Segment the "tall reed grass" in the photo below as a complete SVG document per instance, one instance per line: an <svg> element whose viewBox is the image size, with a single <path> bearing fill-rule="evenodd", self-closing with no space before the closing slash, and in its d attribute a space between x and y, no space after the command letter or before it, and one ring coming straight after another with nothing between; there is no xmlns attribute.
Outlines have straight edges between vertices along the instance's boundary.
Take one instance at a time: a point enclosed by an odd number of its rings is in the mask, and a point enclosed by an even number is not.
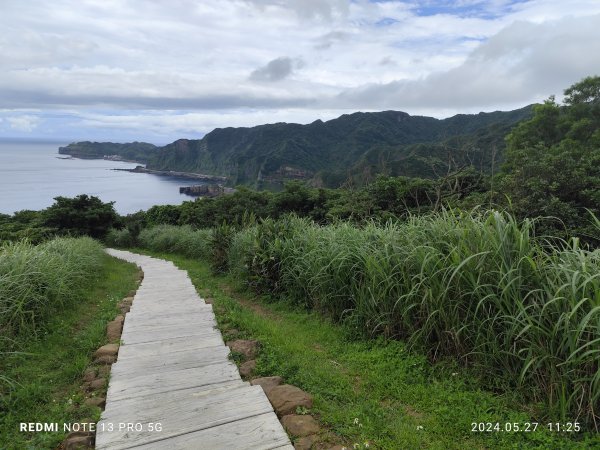
<svg viewBox="0 0 600 450"><path fill-rule="evenodd" d="M0 336L8 343L13 337L29 333L35 334L49 316L76 300L90 279L97 275L103 253L102 246L90 238L56 238L36 246L26 241L3 244L0 248Z"/></svg>
<svg viewBox="0 0 600 450"><path fill-rule="evenodd" d="M597 429L600 424L600 251L581 248L577 239L566 242L546 242L534 236L534 222L518 223L509 215L496 212L473 214L444 213L438 215L413 217L402 223L370 224L360 228L344 223L322 227L301 219L288 218L278 222L269 221L242 231L233 238L229 254L231 270L260 291L280 293L302 305L321 311L371 336L379 335L406 340L413 347L427 352L433 360L449 356L480 369L488 386L494 389L517 389L532 402L544 404L544 414L555 419L584 421Z"/></svg>
<svg viewBox="0 0 600 450"><path fill-rule="evenodd" d="M104 241L107 245L112 247L123 248L132 247L135 245L136 241L130 230L126 228L122 229L116 229L112 228L114 229L110 229L104 239Z"/></svg>
<svg viewBox="0 0 600 450"><path fill-rule="evenodd" d="M195 230L188 226L159 225L148 229L142 230L138 237L138 241L141 246L155 251L166 252L172 252L193 258L208 258L212 249L211 244L212 230Z"/></svg>

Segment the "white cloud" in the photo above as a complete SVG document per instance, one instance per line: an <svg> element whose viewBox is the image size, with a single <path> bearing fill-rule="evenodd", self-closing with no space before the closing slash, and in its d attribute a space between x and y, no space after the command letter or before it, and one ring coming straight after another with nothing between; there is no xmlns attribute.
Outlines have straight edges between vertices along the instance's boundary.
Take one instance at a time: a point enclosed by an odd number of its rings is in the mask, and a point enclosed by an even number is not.
<svg viewBox="0 0 600 450"><path fill-rule="evenodd" d="M293 12L300 20L319 20L330 21L341 17L343 18L347 16L349 11L349 2L345 0L245 0L245 2L257 8L264 13L271 13L280 14L283 12Z"/></svg>
<svg viewBox="0 0 600 450"><path fill-rule="evenodd" d="M295 68L300 68L303 64L301 59L294 60L288 57L279 57L269 62L264 66L254 70L250 75L250 80L257 81L265 81L269 82L280 81L290 76Z"/></svg>
<svg viewBox="0 0 600 450"><path fill-rule="evenodd" d="M19 115L21 116L8 117L7 120L11 129L19 131L24 132L30 133L37 127L40 122L40 118L36 116L28 115Z"/></svg>
<svg viewBox="0 0 600 450"><path fill-rule="evenodd" d="M339 96L338 106L361 104L371 107L398 108L428 107L433 108L487 108L491 105L506 107L543 99L552 94L559 94L565 88L587 75L595 74L600 65L600 15L576 18L570 17L560 20L536 24L528 22L515 22L502 30L471 52L462 64L445 71L437 71L420 80L402 80L384 84L373 84L346 91Z"/></svg>
<svg viewBox="0 0 600 450"><path fill-rule="evenodd" d="M134 0L56 0L52 2L5 0L0 21L0 107L12 110L41 109L46 113L73 108L86 126L96 126L87 120L102 108L109 124L115 116L160 117L174 134L181 132L180 125L194 123L194 127L223 126L299 119L308 123L325 112L392 109L437 116L480 109L485 110L521 106L556 93L600 67L600 2L593 0L534 0L521 2L462 0L436 14L440 2L343 0L259 0L146 2L143 8ZM418 15L426 7L428 15ZM43 132L41 123L35 132Z"/></svg>

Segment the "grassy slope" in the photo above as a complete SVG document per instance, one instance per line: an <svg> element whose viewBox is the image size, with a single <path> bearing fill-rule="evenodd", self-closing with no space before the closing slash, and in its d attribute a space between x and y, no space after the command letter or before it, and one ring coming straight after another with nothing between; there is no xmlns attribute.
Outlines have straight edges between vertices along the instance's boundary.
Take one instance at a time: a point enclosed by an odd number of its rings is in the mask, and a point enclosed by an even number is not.
<svg viewBox="0 0 600 450"><path fill-rule="evenodd" d="M65 436L61 433L19 433L19 422L58 422L61 429L63 423L68 423L96 421L100 413L99 409L82 405L84 398L80 387L82 374L91 361L93 351L106 342L105 330L106 322L113 319L118 311L116 303L136 286L135 281L137 270L134 265L128 264L105 255L102 270L78 303L50 321L46 332L37 339L22 342L20 348L21 354L14 355L6 361L6 367L2 367L2 373L18 383L9 394L4 387L0 387L0 448L29 449L54 449Z"/></svg>
<svg viewBox="0 0 600 450"><path fill-rule="evenodd" d="M403 448L462 449L471 448L590 448L600 443L597 436L578 436L578 441L573 440L574 435L564 436L543 430L535 433L471 433L471 422L526 422L529 416L517 408L515 399L500 397L478 389L476 380L462 369L443 364L431 367L423 356L407 353L402 342L362 341L349 340L347 331L315 315L295 309L284 303L269 304L235 291L235 281L230 277L212 277L207 264L178 256L159 254L188 271L192 280L202 294L213 298L218 320L222 329L236 328L246 336L259 339L263 346L257 369L260 375L282 375L287 382L301 387L314 395L316 403L312 412L351 448L357 443L362 449L367 441L370 448L398 449Z"/></svg>

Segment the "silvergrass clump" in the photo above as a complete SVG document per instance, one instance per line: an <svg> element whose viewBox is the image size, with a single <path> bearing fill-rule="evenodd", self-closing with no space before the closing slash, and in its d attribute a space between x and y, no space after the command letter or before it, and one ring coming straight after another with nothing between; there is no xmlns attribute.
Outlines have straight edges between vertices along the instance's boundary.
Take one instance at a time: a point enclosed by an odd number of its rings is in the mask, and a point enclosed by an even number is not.
<svg viewBox="0 0 600 450"><path fill-rule="evenodd" d="M229 266L228 253L235 231L233 227L225 223L223 223L212 230L210 245L211 250L209 254L209 259L213 273L219 273L226 272Z"/></svg>
<svg viewBox="0 0 600 450"><path fill-rule="evenodd" d="M123 248L131 247L135 244L135 240L132 235L129 229L113 229L109 230L104 240L108 246Z"/></svg>
<svg viewBox="0 0 600 450"><path fill-rule="evenodd" d="M49 316L76 300L90 279L97 275L103 253L101 245L90 238L57 238L36 246L26 241L5 244L0 247L0 336L7 340L13 337L27 333L35 334Z"/></svg>
<svg viewBox="0 0 600 450"><path fill-rule="evenodd" d="M152 228L143 230L138 237L139 244L143 247L156 251L169 252L178 253L193 258L208 258L211 250L211 243L212 231L205 229L195 230L188 226L159 225Z"/></svg>
<svg viewBox="0 0 600 450"><path fill-rule="evenodd" d="M248 282L248 280L251 275L250 270L251 270L253 254L253 244L256 240L258 230L256 225L244 229L234 235L231 241L228 251L227 258L229 262L229 270L235 277L237 279Z"/></svg>
<svg viewBox="0 0 600 450"><path fill-rule="evenodd" d="M598 429L600 409L600 251L582 248L576 238L569 242L545 241L534 237L534 221L517 222L509 215L496 212L482 213L462 213L445 212L436 215L413 217L402 223L390 222L382 226L371 223L360 228L344 223L322 227L299 219L292 225L267 221L234 237L230 252L230 266L260 291L281 292L298 303L323 312L369 335L383 335L406 340L410 346L425 350L433 360L446 356L456 357L466 365L478 367L492 389L518 389L531 401L545 404L543 415L561 420L578 419Z"/></svg>

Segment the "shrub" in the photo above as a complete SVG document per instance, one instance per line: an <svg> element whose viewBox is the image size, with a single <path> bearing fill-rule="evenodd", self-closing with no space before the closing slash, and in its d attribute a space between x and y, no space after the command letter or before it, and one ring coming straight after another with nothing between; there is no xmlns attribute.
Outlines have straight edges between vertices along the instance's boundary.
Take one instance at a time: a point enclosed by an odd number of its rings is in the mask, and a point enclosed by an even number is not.
<svg viewBox="0 0 600 450"><path fill-rule="evenodd" d="M281 285L281 262L283 255L283 243L292 240L298 230L304 230L311 221L291 215L276 221L271 219L263 219L259 225L254 227L248 232L237 233L243 237L241 242L236 239L234 242L239 255L234 255L230 252L229 259L231 269L242 263L245 270L248 284L260 292L279 293ZM240 261L233 261L231 256L240 258Z"/></svg>
<svg viewBox="0 0 600 450"><path fill-rule="evenodd" d="M73 198L60 197L56 197L54 204L42 212L43 225L47 227L56 228L61 234L80 235L87 235L96 238L103 238L109 230L118 220L118 216L114 209L113 202L103 203L99 198L83 194Z"/></svg>

